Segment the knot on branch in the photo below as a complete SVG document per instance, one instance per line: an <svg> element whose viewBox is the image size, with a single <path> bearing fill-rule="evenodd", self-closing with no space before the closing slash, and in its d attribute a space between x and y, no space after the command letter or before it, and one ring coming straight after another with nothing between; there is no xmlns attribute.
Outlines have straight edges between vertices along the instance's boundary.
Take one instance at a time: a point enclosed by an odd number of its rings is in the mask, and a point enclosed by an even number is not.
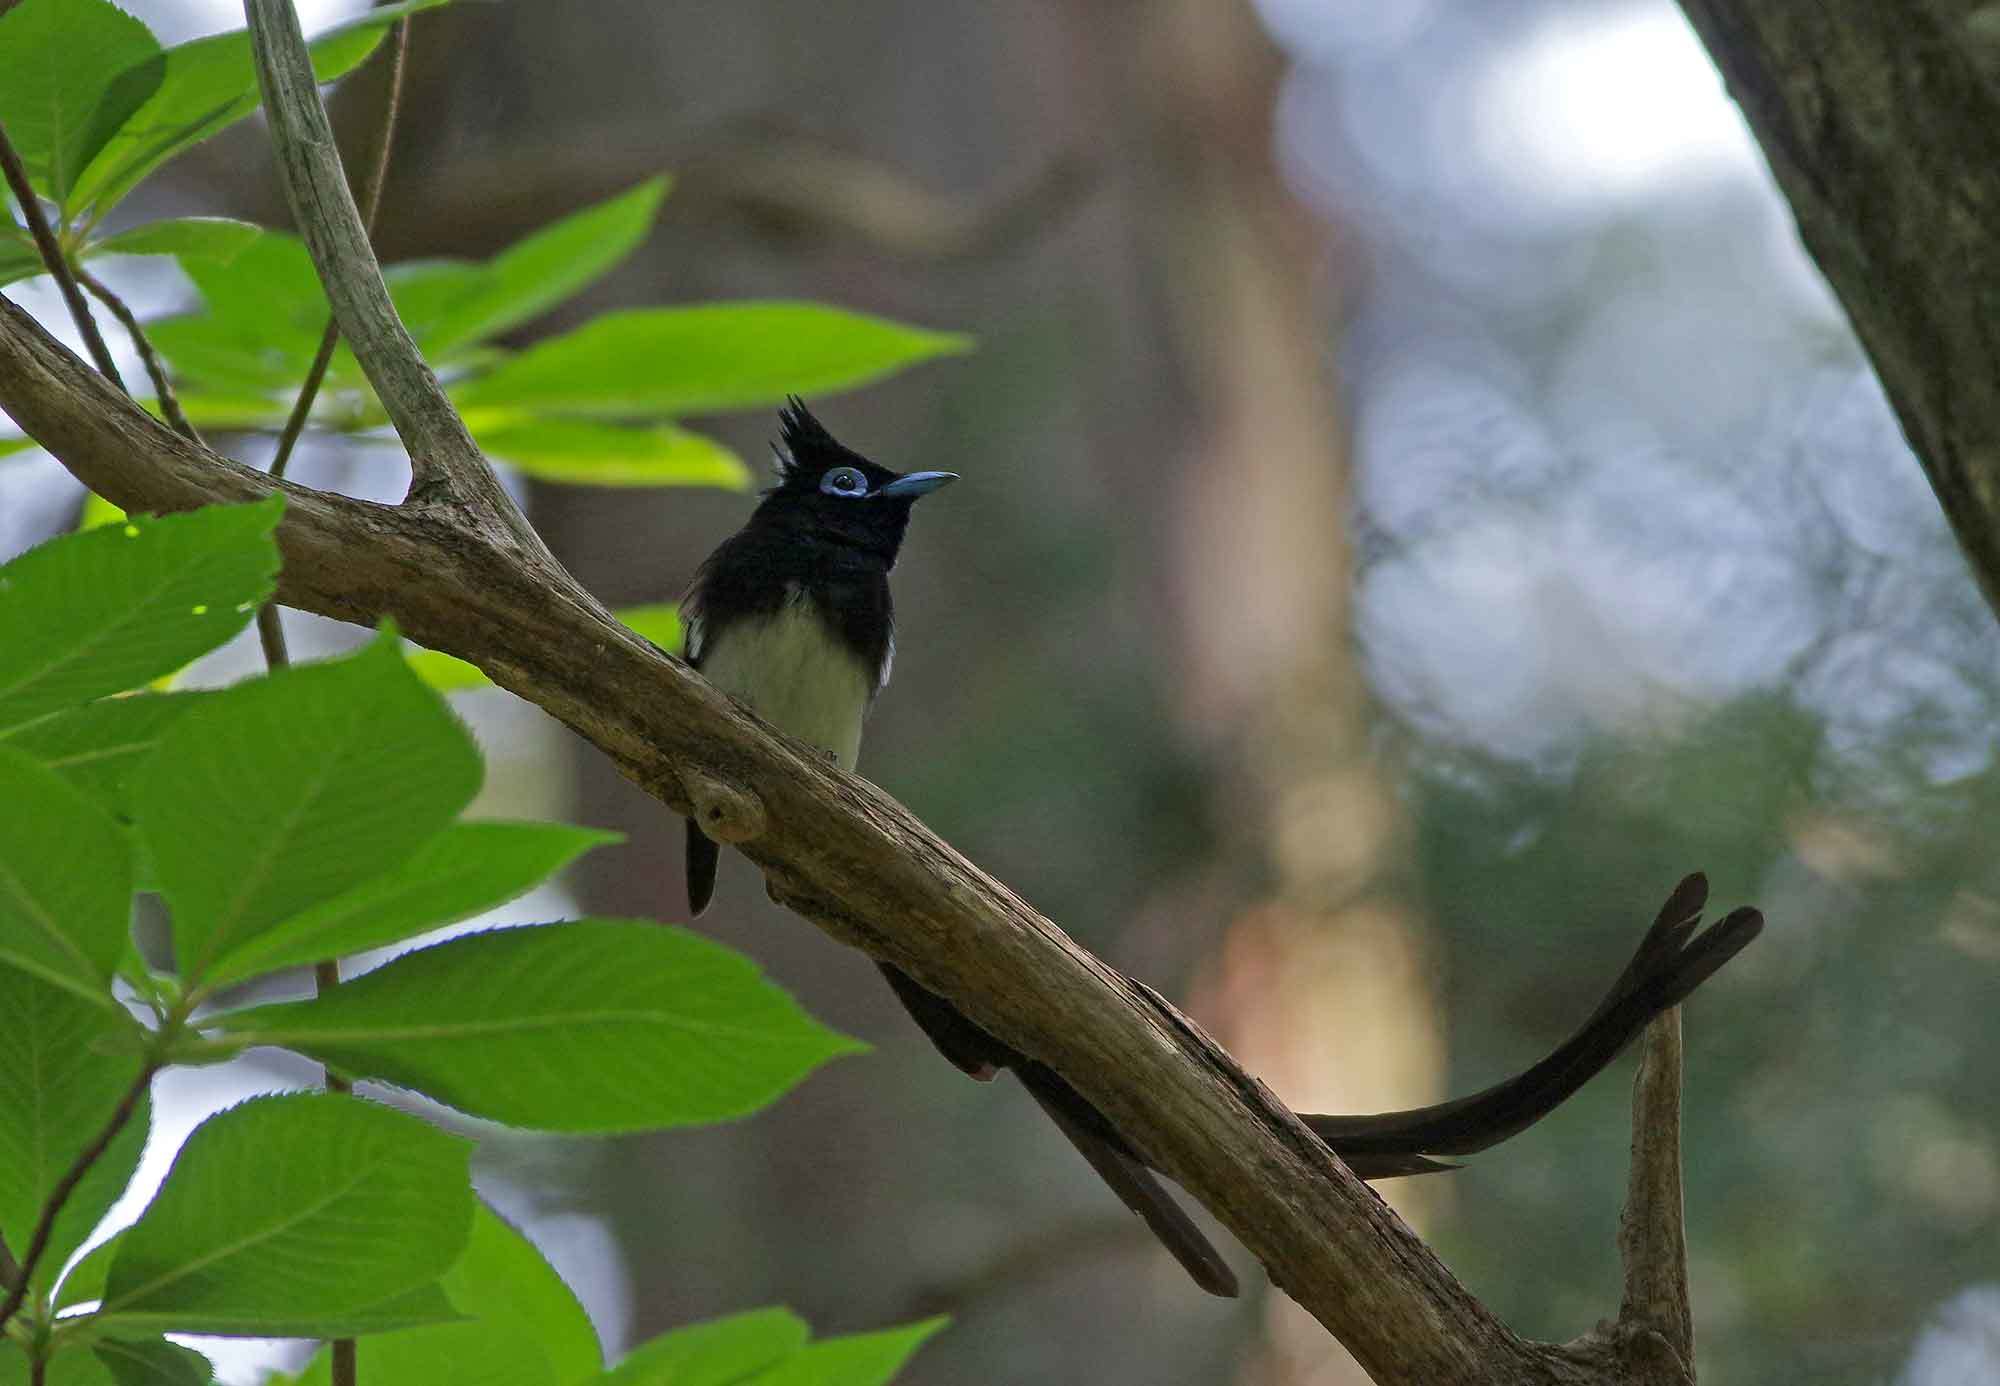
<svg viewBox="0 0 2000 1386"><path fill-rule="evenodd" d="M736 845L761 837L767 829L767 814L761 798L749 789L718 778L697 767L683 766L677 771L690 805L690 817L710 840L721 844Z"/></svg>

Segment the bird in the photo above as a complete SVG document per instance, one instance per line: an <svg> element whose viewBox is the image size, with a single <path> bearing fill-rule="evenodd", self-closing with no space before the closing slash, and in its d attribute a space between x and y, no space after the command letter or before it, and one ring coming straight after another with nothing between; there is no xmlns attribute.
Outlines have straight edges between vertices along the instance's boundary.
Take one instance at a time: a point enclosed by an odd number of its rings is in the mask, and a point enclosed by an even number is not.
<svg viewBox="0 0 2000 1386"><path fill-rule="evenodd" d="M796 395L781 410L776 479L745 524L702 562L682 602L686 658L705 678L784 732L816 747L849 772L856 766L864 721L893 670L896 632L889 584L916 500L959 479L946 471L893 472L840 444ZM1599 1007L1571 1037L1521 1073L1465 1098L1407 1111L1355 1116L1301 1114L1302 1122L1366 1181L1457 1168L1438 1157L1474 1154L1519 1133L1555 1109L1616 1056L1654 1016L1681 1001L1757 935L1763 921L1755 909L1740 909L1697 934L1708 883L1696 872L1675 889ZM991 1034L952 1004L891 963L877 962L896 997L947 1060L982 1082L1010 1070L1075 1148L1206 1292L1232 1298L1240 1289L1232 1268L1118 1128L1054 1069ZM691 915L701 915L713 896L720 849L690 817L686 829L686 881Z"/></svg>

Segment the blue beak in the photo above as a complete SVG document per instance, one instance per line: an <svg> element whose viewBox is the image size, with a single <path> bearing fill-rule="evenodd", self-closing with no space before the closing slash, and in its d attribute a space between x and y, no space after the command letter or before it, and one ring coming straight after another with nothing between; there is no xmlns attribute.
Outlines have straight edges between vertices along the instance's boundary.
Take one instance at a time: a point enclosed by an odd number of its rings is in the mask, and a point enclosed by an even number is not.
<svg viewBox="0 0 2000 1386"><path fill-rule="evenodd" d="M958 474L942 471L925 471L905 474L876 490L874 496L914 499L930 493L958 479Z"/></svg>

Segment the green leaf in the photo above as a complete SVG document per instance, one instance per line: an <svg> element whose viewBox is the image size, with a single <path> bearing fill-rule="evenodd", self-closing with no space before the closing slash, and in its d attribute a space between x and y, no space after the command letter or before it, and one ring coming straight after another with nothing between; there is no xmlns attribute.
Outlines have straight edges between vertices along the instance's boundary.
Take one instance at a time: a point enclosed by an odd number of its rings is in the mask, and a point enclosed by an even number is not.
<svg viewBox="0 0 2000 1386"><path fill-rule="evenodd" d="M279 556L271 535L282 513L281 496L253 504L207 507L187 514L132 518L123 524L55 538L0 566L0 732L64 708L133 688L175 670L235 635L248 624L256 606L271 593Z"/></svg>
<svg viewBox="0 0 2000 1386"><path fill-rule="evenodd" d="M939 1317L892 1329L820 1340L809 1345L804 1351L750 1377L744 1386L884 1386L918 1349L948 1323L947 1318Z"/></svg>
<svg viewBox="0 0 2000 1386"><path fill-rule="evenodd" d="M93 492L86 491L84 504L76 526L78 532L113 523L123 524L128 518L127 511Z"/></svg>
<svg viewBox="0 0 2000 1386"><path fill-rule="evenodd" d="M82 171L70 196L74 207L90 206L99 218L157 166L250 113L258 105L258 90L248 32L239 30L189 41L165 51L159 88L123 122ZM334 80L365 61L380 41L387 25L408 14L438 6L446 0L409 0L373 10L316 38L309 46L316 76L323 82ZM73 0L43 0L61 6Z"/></svg>
<svg viewBox="0 0 2000 1386"><path fill-rule="evenodd" d="M152 752L167 727L210 695L200 692L161 693L148 693L102 699L37 721L0 736L1 745L21 752L58 773L115 816L131 818L130 783L140 763Z"/></svg>
<svg viewBox="0 0 2000 1386"><path fill-rule="evenodd" d="M371 1337L357 1345L358 1380L380 1386L420 1386L447 1382L454 1386L572 1386L596 1375L604 1365L596 1332L572 1292L529 1240L484 1205L478 1204L466 1252L442 1281L451 1302L469 1318L464 1322L412 1329ZM298 1379L302 1386L328 1386L331 1364L322 1352Z"/></svg>
<svg viewBox="0 0 2000 1386"><path fill-rule="evenodd" d="M427 351L440 353L495 336L531 320L584 290L633 252L645 240L670 181L662 176L562 219L520 241L483 266L445 265L432 267L432 277L411 285L441 307L417 339Z"/></svg>
<svg viewBox="0 0 2000 1386"><path fill-rule="evenodd" d="M213 1380L213 1365L202 1353L161 1338L137 1339L106 1338L92 1343L92 1352L108 1370L118 1386L205 1386Z"/></svg>
<svg viewBox="0 0 2000 1386"><path fill-rule="evenodd" d="M148 324L149 337L178 372L206 383L209 387L255 399L269 392L293 392L309 367L330 311L307 250L298 236L264 230L241 247L226 263L210 257L183 255L179 262L202 296L203 311Z"/></svg>
<svg viewBox="0 0 2000 1386"><path fill-rule="evenodd" d="M54 1296L54 1306L58 1311L102 1299L109 1268L125 1235L122 1230L86 1253L63 1277Z"/></svg>
<svg viewBox="0 0 2000 1386"><path fill-rule="evenodd" d="M0 16L0 116L37 192L64 204L78 175L125 120L156 92L164 73L160 45L145 25L106 0L24 0Z"/></svg>
<svg viewBox="0 0 2000 1386"><path fill-rule="evenodd" d="M516 416L482 427L476 412L468 421L482 452L541 480L608 487L709 486L732 490L745 490L751 482L751 471L733 451L708 437L673 425L634 427L554 417Z"/></svg>
<svg viewBox="0 0 2000 1386"><path fill-rule="evenodd" d="M415 648L406 651L406 660L413 671L430 687L437 691L446 693L491 686L483 671L468 662L440 652Z"/></svg>
<svg viewBox="0 0 2000 1386"><path fill-rule="evenodd" d="M919 361L970 350L970 339L811 303L770 301L634 310L603 315L570 333L545 341L459 388L457 401L469 408L496 407L605 416L673 416L774 404L790 393L809 395L866 384Z"/></svg>
<svg viewBox="0 0 2000 1386"><path fill-rule="evenodd" d="M0 743L0 962L32 973L101 1007L115 1009L109 983L129 938L133 865L130 842L115 820L57 773Z"/></svg>
<svg viewBox="0 0 2000 1386"><path fill-rule="evenodd" d="M274 925L398 866L450 822L478 790L483 766L470 736L441 700L407 669L394 635L384 634L352 658L287 669L213 694L170 727L136 779L133 799L137 823L172 911L177 964L189 983L205 976L210 966Z"/></svg>
<svg viewBox="0 0 2000 1386"><path fill-rule="evenodd" d="M613 615L629 628L668 653L678 653L682 648L684 633L677 603L656 603L623 608L614 611Z"/></svg>
<svg viewBox="0 0 2000 1386"><path fill-rule="evenodd" d="M293 1048L348 1074L404 1085L470 1114L535 1129L581 1132L634 1131L732 1119L769 1104L824 1061L865 1047L813 1020L741 955L681 929L634 921L588 920L467 935L407 954L318 998L214 1015L206 1023L251 1042Z"/></svg>
<svg viewBox="0 0 2000 1386"><path fill-rule="evenodd" d="M124 1238L110 1270L100 1321L112 1332L139 1325L150 1330L249 1336L340 1336L378 1318L368 1312L387 1296L422 1288L448 1270L467 1245L473 1208L468 1169L470 1142L388 1108L339 1094L308 1093L254 1099L211 1118L193 1131L153 1202Z"/></svg>
<svg viewBox="0 0 2000 1386"><path fill-rule="evenodd" d="M290 404L273 397L251 393L233 394L187 389L179 394L183 412L198 427L220 432L255 431L277 431L288 416ZM150 412L158 413L156 401L143 401Z"/></svg>
<svg viewBox="0 0 2000 1386"><path fill-rule="evenodd" d="M755 1379L757 1373L794 1356L805 1349L810 1334L806 1323L786 1309L774 1307L740 1313L673 1329L635 1348L616 1368L602 1376L596 1386L734 1386Z"/></svg>
<svg viewBox="0 0 2000 1386"><path fill-rule="evenodd" d="M265 235L265 229L252 223L225 217L186 217L150 222L87 244L82 253L85 258L114 254L137 255L167 255L228 265Z"/></svg>
<svg viewBox="0 0 2000 1386"><path fill-rule="evenodd" d="M44 261L34 246L9 240L0 240L0 286L26 279L44 272ZM0 442L0 451L14 450L4 444L17 442L11 438ZM18 440L19 447L33 446L32 440Z"/></svg>
<svg viewBox="0 0 2000 1386"><path fill-rule="evenodd" d="M0 1145L0 1232L12 1248L26 1247L49 1196L79 1156L97 1138L144 1067L140 1027L121 1009L94 1004L20 970L0 967ZM93 1165L59 1212L34 1280L41 1292L54 1283L58 1271L123 1191L135 1170L147 1128L146 1113L137 1111L109 1149Z"/></svg>
<svg viewBox="0 0 2000 1386"><path fill-rule="evenodd" d="M210 986L218 986L281 968L378 948L495 908L534 887L592 847L623 840L620 834L547 823L478 822L454 824L431 838L400 866L283 922L218 959L209 975Z"/></svg>
<svg viewBox="0 0 2000 1386"><path fill-rule="evenodd" d="M447 693L491 686L490 682L476 666L441 652L412 648L405 651L406 661L424 682L436 690ZM617 609L612 613L619 621L668 653L680 653L684 636L676 603L657 603Z"/></svg>

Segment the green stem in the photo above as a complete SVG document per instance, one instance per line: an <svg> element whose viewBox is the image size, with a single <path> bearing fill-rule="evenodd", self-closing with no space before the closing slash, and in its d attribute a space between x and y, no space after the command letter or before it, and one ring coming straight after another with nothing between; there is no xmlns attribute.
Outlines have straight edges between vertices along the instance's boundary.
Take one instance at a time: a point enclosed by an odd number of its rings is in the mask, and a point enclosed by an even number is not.
<svg viewBox="0 0 2000 1386"><path fill-rule="evenodd" d="M0 1328L4 1328L21 1306L33 1276L48 1246L57 1217L87 1172L131 1119L160 1064L156 1056L150 1054L137 1077L128 1089L105 1126L62 1175L47 1197L5 1300L0 1302Z"/></svg>

